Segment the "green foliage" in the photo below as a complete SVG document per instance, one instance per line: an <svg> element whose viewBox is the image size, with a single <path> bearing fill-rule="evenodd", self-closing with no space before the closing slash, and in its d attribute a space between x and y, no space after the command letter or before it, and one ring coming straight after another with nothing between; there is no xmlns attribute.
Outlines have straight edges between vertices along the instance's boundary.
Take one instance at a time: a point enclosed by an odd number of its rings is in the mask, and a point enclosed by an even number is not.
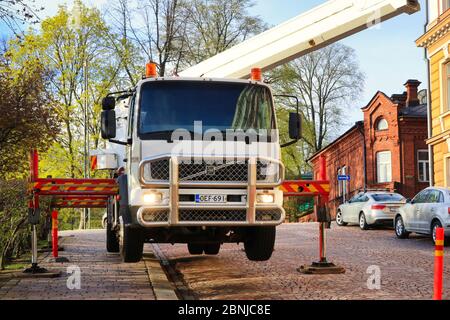
<svg viewBox="0 0 450 320"><path fill-rule="evenodd" d="M29 234L26 222L27 220L27 186L25 182L20 180L6 182L0 180L0 270L3 270L5 265L6 260L15 255L19 255L28 246Z"/></svg>
<svg viewBox="0 0 450 320"><path fill-rule="evenodd" d="M55 112L55 104L46 91L46 86L49 81L49 76L40 60L31 58L18 65L13 57L8 53L0 57L0 111L1 115L0 120L0 178L23 177L27 171L29 160L29 152L31 148L46 149L51 145L59 131L59 120Z"/></svg>

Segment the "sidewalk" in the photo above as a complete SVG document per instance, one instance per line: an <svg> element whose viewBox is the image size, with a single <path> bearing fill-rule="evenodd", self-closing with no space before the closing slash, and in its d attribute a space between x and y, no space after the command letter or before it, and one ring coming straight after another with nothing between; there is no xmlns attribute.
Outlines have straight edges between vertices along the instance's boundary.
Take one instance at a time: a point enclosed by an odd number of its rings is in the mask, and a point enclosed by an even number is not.
<svg viewBox="0 0 450 320"><path fill-rule="evenodd" d="M119 254L106 254L105 243L105 230L93 231L62 232L61 244L66 249L59 254L69 259L68 263L57 263L53 262L50 254L44 254L39 257L39 265L49 270L61 272L61 277L53 279L13 278L0 287L0 299L13 300L21 299L34 300L127 300L151 300L175 298L174 292L170 290L166 276L158 270L159 263L155 263L156 260L152 254L147 254L144 260L135 264L122 264ZM151 280L158 271L157 293L161 292L160 286L163 286L163 296L156 295ZM77 289L76 273L80 273L80 289Z"/></svg>

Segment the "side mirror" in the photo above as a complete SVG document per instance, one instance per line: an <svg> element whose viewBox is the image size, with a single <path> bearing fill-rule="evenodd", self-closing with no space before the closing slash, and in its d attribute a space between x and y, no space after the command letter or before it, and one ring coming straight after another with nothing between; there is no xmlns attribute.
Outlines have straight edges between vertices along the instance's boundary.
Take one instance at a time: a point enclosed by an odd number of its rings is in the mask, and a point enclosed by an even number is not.
<svg viewBox="0 0 450 320"><path fill-rule="evenodd" d="M102 138L105 139L112 139L116 137L116 114L114 110L106 110L101 112L101 130Z"/></svg>
<svg viewBox="0 0 450 320"><path fill-rule="evenodd" d="M289 116L289 135L290 139L297 141L301 139L302 137L302 121L301 117L299 113L290 113Z"/></svg>
<svg viewBox="0 0 450 320"><path fill-rule="evenodd" d="M102 108L104 111L109 110L114 110L115 108L116 103L116 99L115 98L111 96L106 96L108 97L103 98L102 103Z"/></svg>

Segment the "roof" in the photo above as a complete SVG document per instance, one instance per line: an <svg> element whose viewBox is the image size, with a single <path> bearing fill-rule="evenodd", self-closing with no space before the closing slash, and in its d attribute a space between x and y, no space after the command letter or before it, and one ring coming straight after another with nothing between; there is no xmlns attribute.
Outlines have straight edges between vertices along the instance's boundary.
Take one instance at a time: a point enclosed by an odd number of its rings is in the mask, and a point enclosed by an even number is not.
<svg viewBox="0 0 450 320"><path fill-rule="evenodd" d="M408 117L427 118L427 104L422 104L415 106L411 106L400 109L399 116Z"/></svg>
<svg viewBox="0 0 450 320"><path fill-rule="evenodd" d="M345 137L349 135L354 131L359 128L363 128L364 127L364 123L363 121L360 121L356 122L354 126L353 126L343 134L331 143L325 147L313 154L308 160L309 161L313 160L315 158L319 155L327 150L337 143L344 139Z"/></svg>

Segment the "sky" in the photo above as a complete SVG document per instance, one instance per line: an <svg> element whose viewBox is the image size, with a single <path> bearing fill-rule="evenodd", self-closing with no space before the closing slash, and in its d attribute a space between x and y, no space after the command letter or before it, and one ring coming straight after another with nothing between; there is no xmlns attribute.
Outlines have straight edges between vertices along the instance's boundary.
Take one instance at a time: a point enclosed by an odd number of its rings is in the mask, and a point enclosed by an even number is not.
<svg viewBox="0 0 450 320"><path fill-rule="evenodd" d="M363 118L360 108L368 104L377 91L382 91L389 96L395 93L401 93L405 90L403 84L409 79L417 79L423 83L421 89L426 88L426 63L423 49L417 48L414 41L424 33L425 15L425 0L420 0L422 7L422 11L411 16L405 14L384 22L379 26L370 30L366 30L341 41L344 44L354 48L359 61L361 69L366 74L366 85L359 101L355 101L355 105L349 107L349 115L346 125L341 128L343 133L357 121ZM324 0L255 0L255 5L250 11L252 15L257 15L270 25L277 25L327 1ZM60 4L72 5L73 0L36 0L37 5L43 5L46 9L40 14L41 18L55 14ZM85 4L101 8L107 5L107 0L82 0ZM0 32L4 33L4 28L0 25Z"/></svg>

